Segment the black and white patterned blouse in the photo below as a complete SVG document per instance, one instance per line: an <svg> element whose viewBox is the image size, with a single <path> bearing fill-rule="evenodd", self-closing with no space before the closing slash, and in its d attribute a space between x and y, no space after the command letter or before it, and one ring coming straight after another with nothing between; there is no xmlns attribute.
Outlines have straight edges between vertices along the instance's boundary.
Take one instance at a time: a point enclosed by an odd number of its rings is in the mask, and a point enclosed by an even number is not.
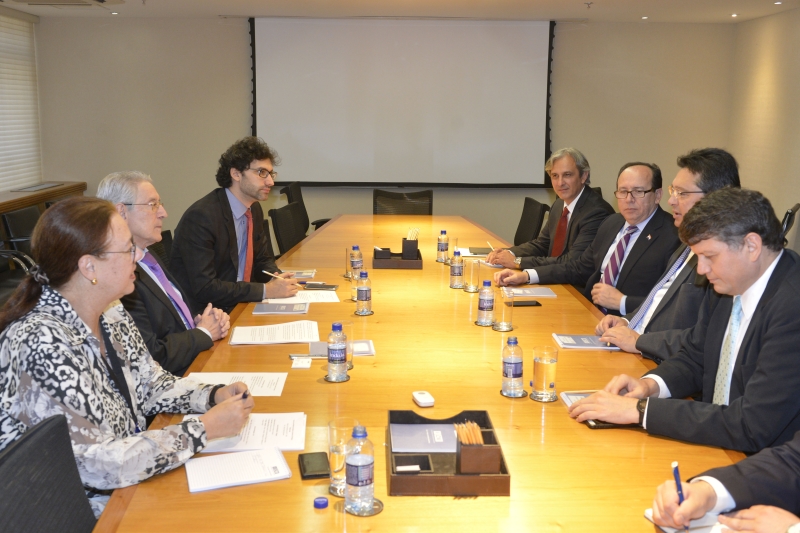
<svg viewBox="0 0 800 533"><path fill-rule="evenodd" d="M207 411L211 385L203 386L194 381L172 375L152 359L140 334L129 314L119 305L112 307L101 316L100 325L109 335L121 365L134 405L135 417L109 377L108 363L101 356L99 341L59 291L45 285L41 298L33 310L13 323L0 334L0 450L21 436L26 429L53 415L64 414L67 419L78 469L96 516L104 509L109 496L98 492L128 486L180 465L206 446L206 433L202 422L193 419L158 430L137 432L137 427L145 428L145 416L163 412L180 413Z"/></svg>

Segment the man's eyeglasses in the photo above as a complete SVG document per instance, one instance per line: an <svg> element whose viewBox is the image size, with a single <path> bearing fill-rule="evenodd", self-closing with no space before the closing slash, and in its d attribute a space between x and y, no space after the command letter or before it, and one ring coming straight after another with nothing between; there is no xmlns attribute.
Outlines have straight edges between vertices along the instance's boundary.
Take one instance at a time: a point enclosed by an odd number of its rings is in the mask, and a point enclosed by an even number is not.
<svg viewBox="0 0 800 533"><path fill-rule="evenodd" d="M638 199L644 198L646 194L655 190L652 188L647 190L618 190L614 191L614 196L619 199L625 199L630 194L633 198Z"/></svg>
<svg viewBox="0 0 800 533"><path fill-rule="evenodd" d="M278 173L276 170L270 171L265 168L260 168L256 169L248 167L248 168L244 170L251 170L257 173L257 175L262 179L266 179L269 175L273 180L273 181L277 179Z"/></svg>
<svg viewBox="0 0 800 533"><path fill-rule="evenodd" d="M686 197L686 195L693 194L704 194L704 191L684 191L678 190L674 188L670 185L668 189L670 196L674 197L677 199L681 199Z"/></svg>
<svg viewBox="0 0 800 533"><path fill-rule="evenodd" d="M132 247L128 250L118 251L104 251L100 253L102 254L115 253L129 253L131 256L131 261L133 264L136 260L137 247L136 245L132 243Z"/></svg>
<svg viewBox="0 0 800 533"><path fill-rule="evenodd" d="M125 203L122 205L131 206L149 206L153 212L157 212L159 208L164 206L164 204L160 199L156 202L142 203Z"/></svg>

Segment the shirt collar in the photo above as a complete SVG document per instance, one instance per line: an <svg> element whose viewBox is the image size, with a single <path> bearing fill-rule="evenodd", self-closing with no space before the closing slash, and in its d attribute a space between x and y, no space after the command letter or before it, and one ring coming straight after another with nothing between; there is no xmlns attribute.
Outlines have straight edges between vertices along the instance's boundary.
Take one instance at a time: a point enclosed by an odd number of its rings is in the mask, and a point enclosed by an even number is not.
<svg viewBox="0 0 800 533"><path fill-rule="evenodd" d="M573 200L573 201L568 204L565 205L566 209L567 208L570 215L574 212L574 209L578 201L585 190L586 186L584 184L584 186L579 193Z"/></svg>
<svg viewBox="0 0 800 533"><path fill-rule="evenodd" d="M229 188L226 188L225 190L234 218L237 220L241 219L249 208L246 206L237 198L231 192Z"/></svg>
<svg viewBox="0 0 800 533"><path fill-rule="evenodd" d="M743 317L749 317L753 315L758 304L765 290L771 276L783 252L782 250L765 271L741 296L742 313Z"/></svg>
<svg viewBox="0 0 800 533"><path fill-rule="evenodd" d="M656 208L647 219L637 224L638 232L642 232L644 227L648 224L659 208L657 205ZM623 226L620 231L620 233L624 232L627 228L631 226L626 220L625 224Z"/></svg>

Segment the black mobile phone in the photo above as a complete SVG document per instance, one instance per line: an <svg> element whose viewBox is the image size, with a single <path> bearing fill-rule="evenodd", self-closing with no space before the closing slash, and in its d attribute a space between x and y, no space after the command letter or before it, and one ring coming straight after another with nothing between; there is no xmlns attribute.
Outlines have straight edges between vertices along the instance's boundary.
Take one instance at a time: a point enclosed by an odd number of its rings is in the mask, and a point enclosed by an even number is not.
<svg viewBox="0 0 800 533"><path fill-rule="evenodd" d="M542 306L541 305L538 301L534 300L523 300L519 301L514 301L513 304L514 307ZM506 305L511 306L511 302L506 302Z"/></svg>
<svg viewBox="0 0 800 533"><path fill-rule="evenodd" d="M330 478L330 471L328 457L325 452L314 452L310 453L299 454L298 458L300 471L302 479Z"/></svg>
<svg viewBox="0 0 800 533"><path fill-rule="evenodd" d="M334 290L338 289L338 285L318 284L304 284L305 290Z"/></svg>

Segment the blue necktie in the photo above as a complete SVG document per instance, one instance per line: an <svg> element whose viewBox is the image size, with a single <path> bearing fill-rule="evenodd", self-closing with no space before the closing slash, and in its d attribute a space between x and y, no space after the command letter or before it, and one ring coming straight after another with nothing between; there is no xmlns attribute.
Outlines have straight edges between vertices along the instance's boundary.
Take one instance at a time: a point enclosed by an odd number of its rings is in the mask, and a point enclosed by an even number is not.
<svg viewBox="0 0 800 533"><path fill-rule="evenodd" d="M656 295L670 279L672 279L685 262L687 257L691 253L691 249L687 246L683 252L673 264L666 274L661 279L649 293L645 301L631 320L628 326L635 331L646 315L653 302Z"/></svg>

